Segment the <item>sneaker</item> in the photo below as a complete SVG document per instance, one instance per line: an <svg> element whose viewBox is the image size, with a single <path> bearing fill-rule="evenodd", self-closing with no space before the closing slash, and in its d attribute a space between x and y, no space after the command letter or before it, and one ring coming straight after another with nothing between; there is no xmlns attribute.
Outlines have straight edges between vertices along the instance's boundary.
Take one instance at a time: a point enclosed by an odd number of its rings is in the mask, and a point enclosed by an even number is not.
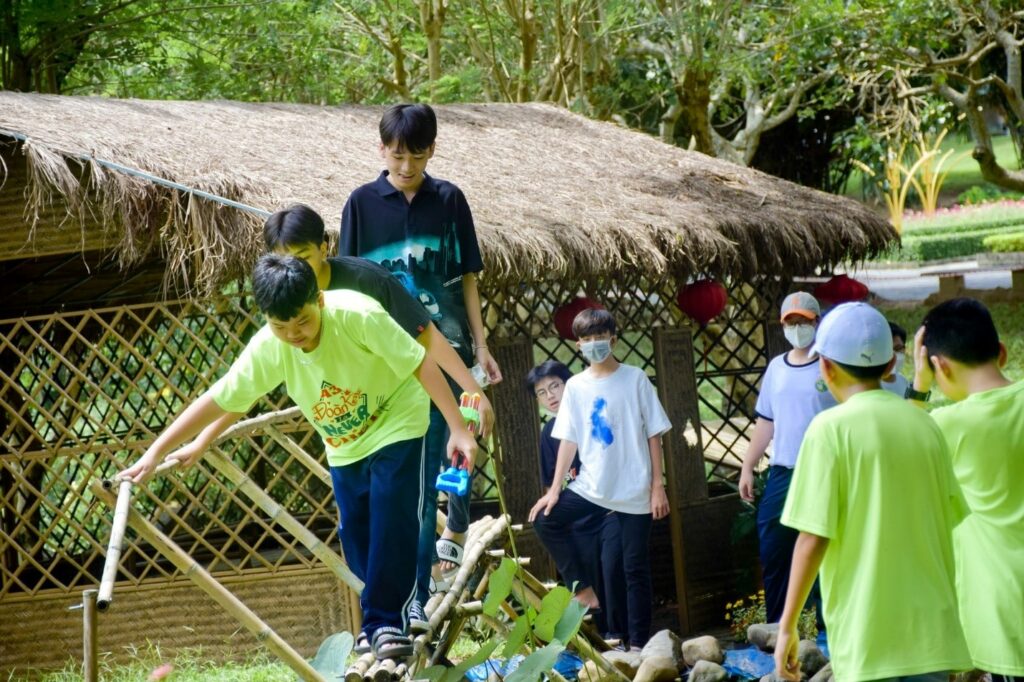
<svg viewBox="0 0 1024 682"><path fill-rule="evenodd" d="M421 633L429 632L430 628L429 622L422 605L419 601L414 599L410 604L407 614L410 632L418 634Z"/></svg>

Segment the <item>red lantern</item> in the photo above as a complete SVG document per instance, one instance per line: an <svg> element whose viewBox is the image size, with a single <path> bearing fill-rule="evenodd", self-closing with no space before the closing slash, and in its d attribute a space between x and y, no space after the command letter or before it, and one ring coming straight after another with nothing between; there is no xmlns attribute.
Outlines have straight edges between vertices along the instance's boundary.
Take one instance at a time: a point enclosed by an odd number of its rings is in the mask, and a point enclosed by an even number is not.
<svg viewBox="0 0 1024 682"><path fill-rule="evenodd" d="M563 305L554 311L553 319L556 330L561 338L569 340L576 340L576 336L573 334L572 325L575 318L582 311L588 309L606 309L603 305L593 299L586 297L578 297Z"/></svg>
<svg viewBox="0 0 1024 682"><path fill-rule="evenodd" d="M713 280L703 279L684 286L677 292L676 301L682 312L703 327L724 311L728 298L726 289L723 285Z"/></svg>
<svg viewBox="0 0 1024 682"><path fill-rule="evenodd" d="M864 300L868 297L869 291L868 287L862 283L849 277L845 273L833 277L828 281L816 287L813 295L821 302L831 305L838 305L843 303Z"/></svg>

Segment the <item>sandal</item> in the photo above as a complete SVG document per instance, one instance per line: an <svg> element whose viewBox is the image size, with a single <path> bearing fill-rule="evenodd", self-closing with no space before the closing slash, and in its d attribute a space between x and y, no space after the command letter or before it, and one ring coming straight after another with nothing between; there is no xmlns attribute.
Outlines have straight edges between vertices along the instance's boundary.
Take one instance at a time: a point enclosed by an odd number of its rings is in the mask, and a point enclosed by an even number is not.
<svg viewBox="0 0 1024 682"><path fill-rule="evenodd" d="M436 551L439 561L451 563L457 568L443 573L455 573L462 563L464 554L463 545L453 540L446 538L440 538L436 543Z"/></svg>
<svg viewBox="0 0 1024 682"><path fill-rule="evenodd" d="M377 629L373 636L373 651L377 660L394 659L402 659L412 656L414 652L413 641L399 629L394 627L382 627Z"/></svg>
<svg viewBox="0 0 1024 682"><path fill-rule="evenodd" d="M369 638L365 631L361 631L357 636L352 651L358 655L362 655L371 652L372 649Z"/></svg>

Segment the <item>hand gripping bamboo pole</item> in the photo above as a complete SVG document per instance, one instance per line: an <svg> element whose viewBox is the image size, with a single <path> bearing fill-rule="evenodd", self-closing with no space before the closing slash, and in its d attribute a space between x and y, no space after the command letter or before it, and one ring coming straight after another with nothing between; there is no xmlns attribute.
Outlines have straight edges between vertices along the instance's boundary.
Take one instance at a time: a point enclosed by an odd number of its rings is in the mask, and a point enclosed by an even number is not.
<svg viewBox="0 0 1024 682"><path fill-rule="evenodd" d="M129 508L127 522L129 526L218 604L304 680L308 682L326 682L318 672L281 637L233 594L215 579L172 540L141 515ZM115 503L115 497L101 485L94 482L91 487L96 496L111 505Z"/></svg>

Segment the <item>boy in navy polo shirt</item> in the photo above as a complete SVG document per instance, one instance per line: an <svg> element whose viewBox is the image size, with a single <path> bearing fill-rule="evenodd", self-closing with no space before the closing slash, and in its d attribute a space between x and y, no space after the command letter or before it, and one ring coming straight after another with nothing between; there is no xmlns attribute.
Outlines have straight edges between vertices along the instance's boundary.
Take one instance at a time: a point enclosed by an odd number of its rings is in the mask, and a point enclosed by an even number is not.
<svg viewBox="0 0 1024 682"><path fill-rule="evenodd" d="M426 104L399 104L388 108L380 120L380 153L386 168L376 180L356 189L349 197L342 214L339 255L360 256L379 263L395 275L424 306L434 322L467 365L478 363L492 384L501 380L500 369L487 348L476 277L483 267L470 209L462 192L452 183L430 177L424 170L434 152L437 127L434 111ZM448 525L436 549L449 569L462 563L462 546L469 521L468 497L450 496ZM429 595L430 573L434 552L434 514L436 490L430 510L422 519L418 563L417 601L422 605ZM432 409L426 448L426 466L432 471L440 469L446 428L440 413Z"/></svg>

